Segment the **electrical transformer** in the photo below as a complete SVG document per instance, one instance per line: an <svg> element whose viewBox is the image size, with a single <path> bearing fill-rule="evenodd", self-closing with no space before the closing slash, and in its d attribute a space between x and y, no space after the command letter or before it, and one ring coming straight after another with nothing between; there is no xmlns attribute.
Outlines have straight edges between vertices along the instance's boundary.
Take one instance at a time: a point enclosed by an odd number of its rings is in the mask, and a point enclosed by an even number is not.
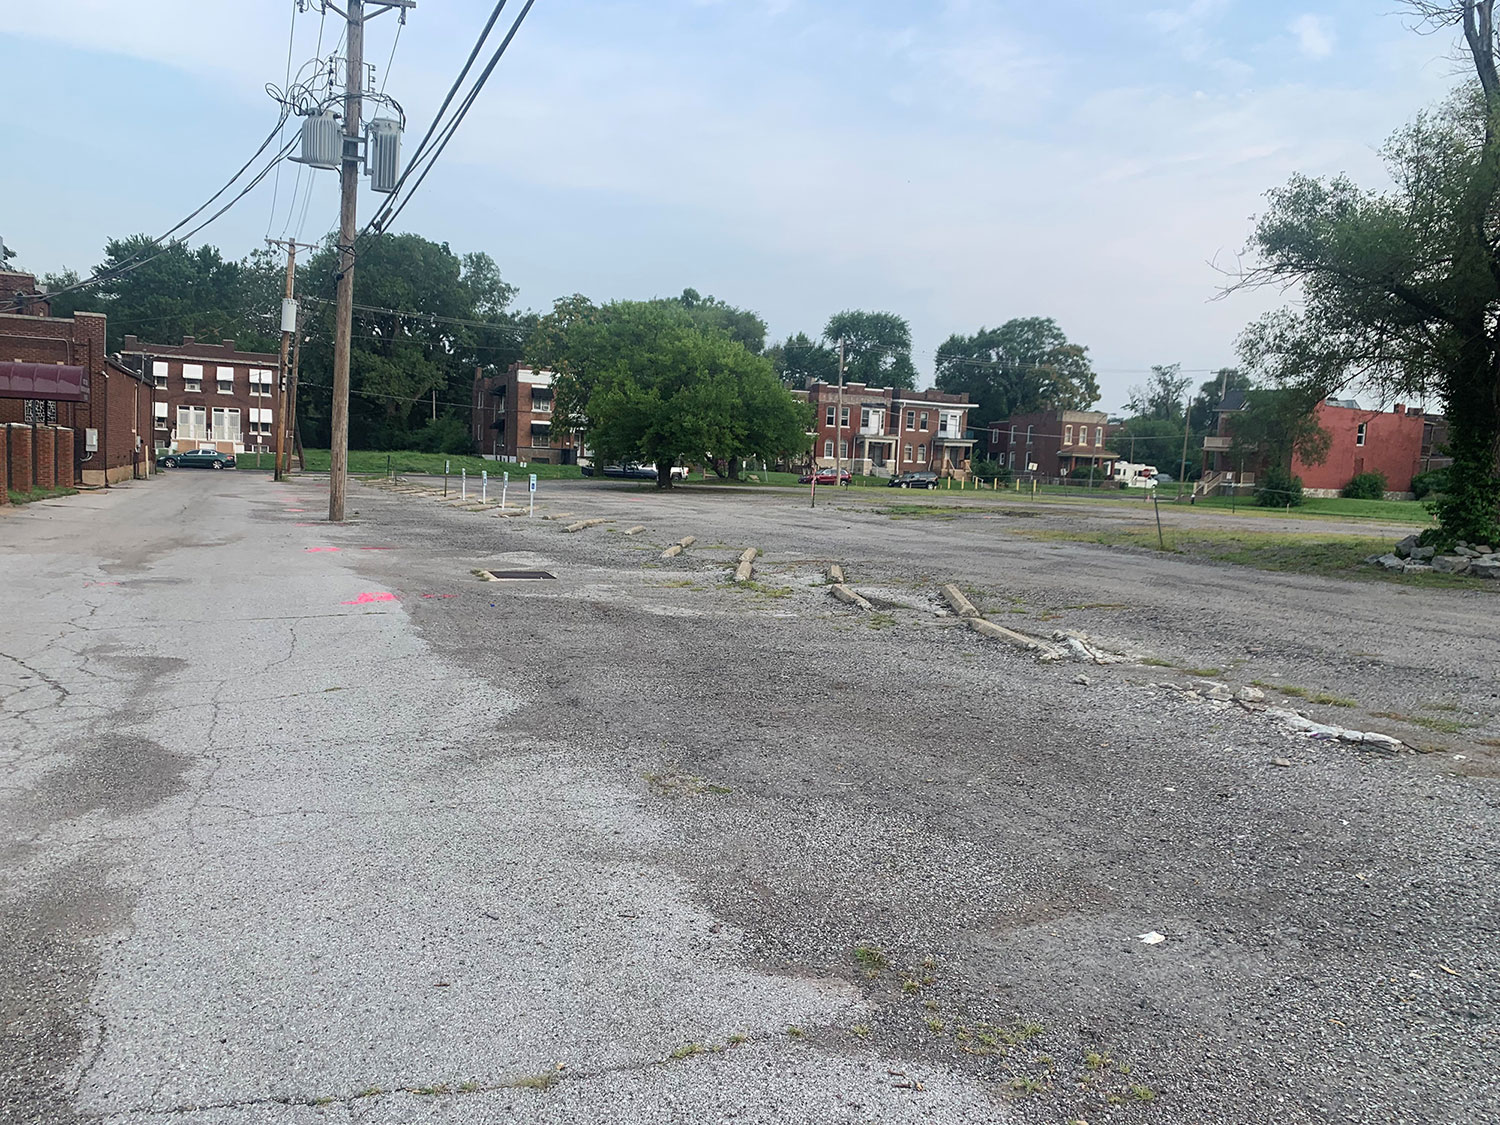
<svg viewBox="0 0 1500 1125"><path fill-rule="evenodd" d="M400 147L402 128L397 120L386 118L375 118L369 122L366 128L366 168L372 190L388 194L394 191L400 174Z"/></svg>
<svg viewBox="0 0 1500 1125"><path fill-rule="evenodd" d="M343 149L343 136L340 122L333 112L325 110L305 116L301 128L301 155L293 155L290 159L318 168L332 170L339 168Z"/></svg>

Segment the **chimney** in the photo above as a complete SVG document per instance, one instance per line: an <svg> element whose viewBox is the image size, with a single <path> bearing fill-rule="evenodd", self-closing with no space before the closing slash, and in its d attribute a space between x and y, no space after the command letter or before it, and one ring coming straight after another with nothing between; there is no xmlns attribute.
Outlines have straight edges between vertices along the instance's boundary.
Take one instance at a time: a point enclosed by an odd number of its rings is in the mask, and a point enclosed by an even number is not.
<svg viewBox="0 0 1500 1125"><path fill-rule="evenodd" d="M235 341L231 339L227 339L221 341L223 347L226 352L233 352L235 349Z"/></svg>
<svg viewBox="0 0 1500 1125"><path fill-rule="evenodd" d="M1397 403L1394 407L1394 414L1400 416L1404 416L1406 412L1404 404Z"/></svg>
<svg viewBox="0 0 1500 1125"><path fill-rule="evenodd" d="M138 345L138 340L136 336L131 334L124 335L124 350L134 350Z"/></svg>
<svg viewBox="0 0 1500 1125"><path fill-rule="evenodd" d="M183 338L182 347L190 347L194 345L196 341L194 336L184 336Z"/></svg>

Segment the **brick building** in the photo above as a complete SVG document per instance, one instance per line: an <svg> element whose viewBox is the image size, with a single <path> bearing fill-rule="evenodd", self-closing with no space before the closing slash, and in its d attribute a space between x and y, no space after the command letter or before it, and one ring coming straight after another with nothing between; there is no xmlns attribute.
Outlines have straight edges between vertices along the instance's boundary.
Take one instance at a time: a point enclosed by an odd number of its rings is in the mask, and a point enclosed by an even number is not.
<svg viewBox="0 0 1500 1125"><path fill-rule="evenodd" d="M7 485L12 490L80 484L97 486L149 475L151 464L144 420L149 417L151 394L138 377L110 361L105 352L105 316L81 311L73 317L52 317L50 303L38 292L31 274L0 272L0 426L4 426Z"/></svg>
<svg viewBox="0 0 1500 1125"><path fill-rule="evenodd" d="M1109 479L1119 454L1109 446L1118 427L1111 424L1106 413L1097 411L1052 410L1015 415L989 424L989 449L991 458L1017 473L1027 473L1036 464L1035 475L1046 478L1064 478L1079 469L1093 469L1100 481Z"/></svg>
<svg viewBox="0 0 1500 1125"><path fill-rule="evenodd" d="M812 461L819 467L832 467L837 461L858 475L886 476L912 471L933 471L945 476L967 477L975 440L967 434L968 412L974 406L962 396L933 390L919 391L847 383L842 387L817 380L793 395L810 403L814 410Z"/></svg>
<svg viewBox="0 0 1500 1125"><path fill-rule="evenodd" d="M1294 455L1290 472L1302 478L1305 492L1312 496L1336 496L1353 477L1363 472L1380 472L1385 476L1387 493L1399 498L1410 494L1412 477L1424 468L1424 454L1430 458L1435 422L1420 409L1396 404L1391 412L1361 408L1355 400L1327 399L1313 409L1319 425L1331 435L1327 455L1320 464L1310 464ZM1258 458L1254 464L1236 465L1233 447L1233 416L1248 404L1242 391L1230 391L1218 409L1216 433L1204 439L1204 451L1214 462L1207 468L1212 477L1207 483L1234 483L1235 474L1243 473L1239 483L1253 484L1254 473L1265 471Z"/></svg>
<svg viewBox="0 0 1500 1125"><path fill-rule="evenodd" d="M483 456L509 461L574 464L582 451L575 436L555 432L553 422L555 373L527 368L516 362L503 374L485 375L482 369L476 369L471 404L471 437L478 452Z"/></svg>
<svg viewBox="0 0 1500 1125"><path fill-rule="evenodd" d="M150 445L157 450L184 451L209 447L225 453L266 452L274 449L279 355L274 353L240 352L231 339L213 345L186 336L180 345L145 343L127 334L120 353L122 361L150 383L154 396Z"/></svg>

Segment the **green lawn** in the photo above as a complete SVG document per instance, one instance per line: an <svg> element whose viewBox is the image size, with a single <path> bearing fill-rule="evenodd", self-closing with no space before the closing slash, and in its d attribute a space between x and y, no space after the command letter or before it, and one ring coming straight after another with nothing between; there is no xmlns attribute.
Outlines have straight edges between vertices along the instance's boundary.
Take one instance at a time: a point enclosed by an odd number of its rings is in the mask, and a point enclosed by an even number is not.
<svg viewBox="0 0 1500 1125"><path fill-rule="evenodd" d="M1428 525L1435 522L1424 501L1357 500L1340 498L1309 498L1301 505L1291 508L1289 514L1287 508L1263 508L1241 499L1236 502L1227 497L1199 498L1193 506L1227 510L1233 508L1239 513L1275 516L1310 517L1325 518L1330 516L1337 517Z"/></svg>

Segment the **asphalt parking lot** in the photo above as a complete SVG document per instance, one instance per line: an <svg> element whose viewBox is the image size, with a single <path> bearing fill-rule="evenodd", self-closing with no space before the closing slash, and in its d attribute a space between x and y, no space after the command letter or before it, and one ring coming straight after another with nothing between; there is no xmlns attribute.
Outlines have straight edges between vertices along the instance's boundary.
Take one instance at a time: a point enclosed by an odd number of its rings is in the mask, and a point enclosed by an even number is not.
<svg viewBox="0 0 1500 1125"><path fill-rule="evenodd" d="M1500 957L1495 948L1499 619L1494 594L1260 572L1015 534L1016 527L1145 518L1144 509L1028 508L977 495L955 517L923 518L869 495L691 489L668 495L630 484L543 481L536 518L472 509L412 487L351 486L350 523L329 527L322 480L184 473L0 515L2 871L0 1121L372 1122L1479 1122L1494 1116ZM1396 730L1382 715L1433 716L1400 754L1298 735L1257 708L1203 701L1174 688L1203 680L1296 688L1276 698L1325 723ZM965 627L938 595L957 582L992 620L1035 634L1080 629L1121 664L1049 663ZM841 565L869 611L829 596L828 565ZM555 579L493 582L476 571L545 570ZM730 579L746 548L759 549L751 583Z"/></svg>

